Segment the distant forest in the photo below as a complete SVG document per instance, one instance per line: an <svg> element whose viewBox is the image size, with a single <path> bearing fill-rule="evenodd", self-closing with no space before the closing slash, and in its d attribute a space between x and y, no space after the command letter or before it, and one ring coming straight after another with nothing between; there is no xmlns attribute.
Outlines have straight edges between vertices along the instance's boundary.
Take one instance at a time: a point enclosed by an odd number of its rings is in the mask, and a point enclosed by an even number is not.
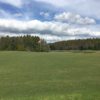
<svg viewBox="0 0 100 100"><path fill-rule="evenodd" d="M63 41L52 43L50 45L51 50L100 50L100 39L96 38L97 39L83 39L75 40Z"/></svg>
<svg viewBox="0 0 100 100"><path fill-rule="evenodd" d="M38 36L34 36L26 35L26 36L10 37L9 36L3 37L0 38L0 50L2 51L6 50L11 51L30 51L43 52L47 52L51 50L100 50L100 39L91 39L75 40L61 41L53 43L48 43L50 44L46 43L46 41L42 39L41 40Z"/></svg>
<svg viewBox="0 0 100 100"><path fill-rule="evenodd" d="M0 40L0 50L5 51L3 50L14 51L37 51L38 52L49 51L49 46L46 42L45 40L38 38L40 37L27 35L25 36L11 37L7 36L5 37L1 37Z"/></svg>

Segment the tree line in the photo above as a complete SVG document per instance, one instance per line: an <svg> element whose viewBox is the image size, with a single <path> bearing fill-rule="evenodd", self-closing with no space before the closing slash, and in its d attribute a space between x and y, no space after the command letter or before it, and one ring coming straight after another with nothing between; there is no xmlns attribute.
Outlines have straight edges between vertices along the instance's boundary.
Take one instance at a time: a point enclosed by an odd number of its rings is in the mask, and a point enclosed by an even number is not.
<svg viewBox="0 0 100 100"><path fill-rule="evenodd" d="M49 51L49 46L46 42L45 40L38 38L40 37L27 35L25 36L11 37L7 36L5 37L1 37L0 40L0 50L5 50L12 51L10 50L15 51L38 51L36 52L42 51L40 52L45 51Z"/></svg>
<svg viewBox="0 0 100 100"><path fill-rule="evenodd" d="M82 39L76 40L63 41L52 43L49 44L52 51L53 50L100 50L100 39L96 38L92 39L84 39L80 40Z"/></svg>
<svg viewBox="0 0 100 100"><path fill-rule="evenodd" d="M25 36L11 37L7 36L5 37L1 37L0 40L0 50L16 51L30 51L43 52L47 52L51 50L100 50L100 39L97 38L93 39L86 39L80 40L82 39L77 40L61 41L53 43L48 43L50 44L46 43L46 41L42 39L41 40L38 36L34 36L26 35Z"/></svg>

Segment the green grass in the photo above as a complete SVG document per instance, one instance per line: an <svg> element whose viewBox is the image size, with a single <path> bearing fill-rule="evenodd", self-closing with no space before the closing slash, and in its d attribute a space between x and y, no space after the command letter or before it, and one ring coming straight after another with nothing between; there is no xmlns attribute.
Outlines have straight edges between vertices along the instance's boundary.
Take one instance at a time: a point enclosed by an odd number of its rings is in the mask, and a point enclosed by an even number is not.
<svg viewBox="0 0 100 100"><path fill-rule="evenodd" d="M8 52L4 51L6 52L0 52L0 100L100 100L100 52L91 52L93 53L86 52L88 53L81 52L77 53L73 52L56 52L44 53L24 52Z"/></svg>

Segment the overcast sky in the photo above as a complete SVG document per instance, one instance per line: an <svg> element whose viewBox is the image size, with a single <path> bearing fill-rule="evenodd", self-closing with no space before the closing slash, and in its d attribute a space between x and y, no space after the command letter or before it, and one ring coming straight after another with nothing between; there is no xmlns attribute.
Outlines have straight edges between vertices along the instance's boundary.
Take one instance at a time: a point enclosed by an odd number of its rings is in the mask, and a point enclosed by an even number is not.
<svg viewBox="0 0 100 100"><path fill-rule="evenodd" d="M47 42L51 42L65 40L76 39L91 38L96 37L100 37L100 0L0 0L0 36L7 36L5 35L15 36L29 34L35 36L33 35L39 36L47 40Z"/></svg>

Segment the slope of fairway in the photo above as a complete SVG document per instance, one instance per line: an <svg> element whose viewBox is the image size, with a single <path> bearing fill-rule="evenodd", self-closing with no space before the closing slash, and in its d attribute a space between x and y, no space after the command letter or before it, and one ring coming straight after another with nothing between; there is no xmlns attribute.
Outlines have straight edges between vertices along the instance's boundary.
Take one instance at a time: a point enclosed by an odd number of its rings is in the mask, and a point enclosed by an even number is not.
<svg viewBox="0 0 100 100"><path fill-rule="evenodd" d="M85 53L59 52L41 53L25 52L0 52L0 100L100 100L100 52L89 53Z"/></svg>

